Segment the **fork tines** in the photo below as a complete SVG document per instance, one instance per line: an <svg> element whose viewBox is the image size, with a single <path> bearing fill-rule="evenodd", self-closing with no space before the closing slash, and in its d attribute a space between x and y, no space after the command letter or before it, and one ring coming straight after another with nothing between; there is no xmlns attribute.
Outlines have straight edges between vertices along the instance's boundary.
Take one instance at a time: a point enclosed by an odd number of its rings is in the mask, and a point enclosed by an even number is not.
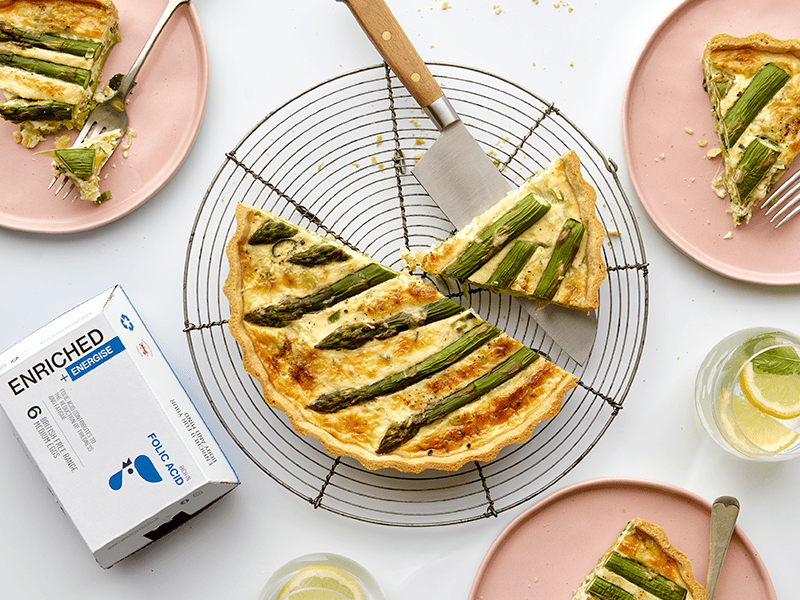
<svg viewBox="0 0 800 600"><path fill-rule="evenodd" d="M771 223L788 211L790 211L776 224L776 228L784 223L796 215L800 212L800 183L796 183L800 177L800 170L794 174L768 197L764 202L760 208L764 208L769 205L769 209L763 214L768 215L775 210L779 209L770 220Z"/></svg>

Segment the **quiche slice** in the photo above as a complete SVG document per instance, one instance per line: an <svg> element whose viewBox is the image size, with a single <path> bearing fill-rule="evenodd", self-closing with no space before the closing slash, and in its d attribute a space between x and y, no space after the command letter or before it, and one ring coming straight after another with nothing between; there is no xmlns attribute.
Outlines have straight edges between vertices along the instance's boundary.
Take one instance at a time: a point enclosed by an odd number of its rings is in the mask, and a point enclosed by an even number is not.
<svg viewBox="0 0 800 600"><path fill-rule="evenodd" d="M225 249L231 267L223 289L232 309L228 328L242 349L244 369L261 383L266 403L285 412L297 433L316 437L332 455L353 457L370 469L389 467L408 472L419 472L425 469L456 470L468 461L491 460L507 444L527 441L537 423L558 413L564 393L576 385L577 378L440 293L423 279L394 271L365 256L264 211L241 204L236 207L237 230Z"/></svg>
<svg viewBox="0 0 800 600"><path fill-rule="evenodd" d="M729 209L736 227L750 220L754 206L765 198L800 150L800 39L778 40L764 33L756 33L740 39L723 33L709 39L703 53L704 86L710 99L716 132L719 136L724 170L712 185L722 198L727 190L730 200Z"/></svg>
<svg viewBox="0 0 800 600"><path fill-rule="evenodd" d="M662 600L706 600L706 592L693 576L690 562L686 556L670 544L664 530L656 524L637 518L630 521L623 530L614 544L604 554L573 596L573 600L637 600L641 599Z"/></svg>
<svg viewBox="0 0 800 600"><path fill-rule="evenodd" d="M599 304L598 291L606 276L606 269L601 253L605 232L595 213L596 192L582 177L578 155L571 151L555 160L546 168L509 193L493 207L473 219L467 226L423 256L419 266L429 274L440 275L488 289L582 310L597 308Z"/></svg>
<svg viewBox="0 0 800 600"><path fill-rule="evenodd" d="M0 4L0 90L5 94L5 102L0 103L0 117L20 125L20 131L15 134L15 140L32 149L47 135L65 129L80 129L91 108L103 65L111 48L121 39L118 33L118 10L111 0L3 0Z"/></svg>

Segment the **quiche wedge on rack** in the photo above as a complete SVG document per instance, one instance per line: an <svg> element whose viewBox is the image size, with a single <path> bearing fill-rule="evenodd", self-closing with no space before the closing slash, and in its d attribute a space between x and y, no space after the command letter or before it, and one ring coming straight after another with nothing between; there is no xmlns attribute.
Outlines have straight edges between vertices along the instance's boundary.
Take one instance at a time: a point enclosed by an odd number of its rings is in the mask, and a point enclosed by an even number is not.
<svg viewBox="0 0 800 600"><path fill-rule="evenodd" d="M551 162L548 167L527 180L517 189L511 191L493 207L475 218L464 228L431 250L421 258L420 267L428 273L447 277L491 290L529 298L544 303L553 303L581 310L598 308L598 291L607 274L601 251L605 231L595 213L596 193L581 174L579 157L572 150Z"/></svg>
<svg viewBox="0 0 800 600"><path fill-rule="evenodd" d="M730 201L728 209L736 226L747 223L755 206L765 198L800 150L800 39L778 40L764 33L756 33L743 38L720 33L709 40L703 52L704 87L710 99L716 132L719 136L724 170L712 185L720 196L729 195Z"/></svg>
<svg viewBox="0 0 800 600"><path fill-rule="evenodd" d="M685 555L671 545L664 530L658 525L636 518L628 523L612 546L606 551L575 593L572 600L706 600L706 592L693 576L690 562Z"/></svg>
<svg viewBox="0 0 800 600"><path fill-rule="evenodd" d="M538 423L557 414L565 394L578 379L439 292L422 279L389 269L368 257L263 210L241 204L236 207L237 229L225 250L231 267L223 289L232 309L228 328L242 349L244 369L260 382L266 402L284 412L297 432L317 438L332 455L353 457L371 470L387 467L417 473L426 469L456 470L468 461L491 460L505 445L527 441Z"/></svg>

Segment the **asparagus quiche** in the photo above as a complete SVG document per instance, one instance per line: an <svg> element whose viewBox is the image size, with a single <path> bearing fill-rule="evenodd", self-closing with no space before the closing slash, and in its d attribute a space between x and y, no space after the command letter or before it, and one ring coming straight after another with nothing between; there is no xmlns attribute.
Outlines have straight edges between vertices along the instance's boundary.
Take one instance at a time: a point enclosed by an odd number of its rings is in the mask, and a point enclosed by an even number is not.
<svg viewBox="0 0 800 600"><path fill-rule="evenodd" d="M576 385L576 378L437 291L421 278L394 271L367 257L262 210L239 204L236 210L237 229L227 247L230 270L223 290L231 304L230 331L242 348L244 368L260 382L267 403L285 412L297 432L317 438L332 455L353 457L372 470L387 467L412 473L428 469L455 470L468 461L491 460L507 444L526 441L539 421L556 415L566 392Z"/></svg>
<svg viewBox="0 0 800 600"><path fill-rule="evenodd" d="M47 135L65 129L77 129L82 126L91 107L103 65L111 48L119 41L117 9L111 0L5 0L0 3L0 88L7 99L0 104L0 116L21 126L14 139L31 149Z"/></svg>
<svg viewBox="0 0 800 600"><path fill-rule="evenodd" d="M601 557L596 566L573 596L573 600L705 600L706 592L693 576L690 562L685 555L670 544L664 529L637 517L629 522L609 550Z"/></svg>
<svg viewBox="0 0 800 600"><path fill-rule="evenodd" d="M72 147L68 147L70 139L67 135L56 141L56 147L52 150L41 152L53 158L52 171L55 178L66 175L79 192L81 198L99 204L111 198L111 191L100 192L99 183L99 172L106 160L113 152L123 133L117 128L91 137Z"/></svg>
<svg viewBox="0 0 800 600"><path fill-rule="evenodd" d="M570 151L552 162L548 167L510 192L492 208L472 220L470 224L423 256L420 265L424 271L493 290L584 310L599 307L598 290L607 275L601 252L605 231L595 214L596 192L582 177L578 155Z"/></svg>
<svg viewBox="0 0 800 600"><path fill-rule="evenodd" d="M757 33L740 39L723 33L708 40L703 54L704 86L710 98L715 127L720 140L724 169L713 185L720 196L728 194L730 199L729 210L736 226L748 222L757 203L763 200L800 150L800 39L778 40L764 33Z"/></svg>

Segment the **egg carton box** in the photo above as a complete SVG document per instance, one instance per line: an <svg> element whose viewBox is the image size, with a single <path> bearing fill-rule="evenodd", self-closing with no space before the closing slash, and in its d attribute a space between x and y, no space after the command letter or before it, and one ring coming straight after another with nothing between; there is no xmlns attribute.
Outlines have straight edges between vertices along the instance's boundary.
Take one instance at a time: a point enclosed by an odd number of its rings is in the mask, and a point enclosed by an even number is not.
<svg viewBox="0 0 800 600"><path fill-rule="evenodd" d="M239 485L239 479L120 285L114 287L60 316L0 355L0 403L26 453L37 466L62 510L68 516L102 568L109 567L179 526Z"/></svg>

